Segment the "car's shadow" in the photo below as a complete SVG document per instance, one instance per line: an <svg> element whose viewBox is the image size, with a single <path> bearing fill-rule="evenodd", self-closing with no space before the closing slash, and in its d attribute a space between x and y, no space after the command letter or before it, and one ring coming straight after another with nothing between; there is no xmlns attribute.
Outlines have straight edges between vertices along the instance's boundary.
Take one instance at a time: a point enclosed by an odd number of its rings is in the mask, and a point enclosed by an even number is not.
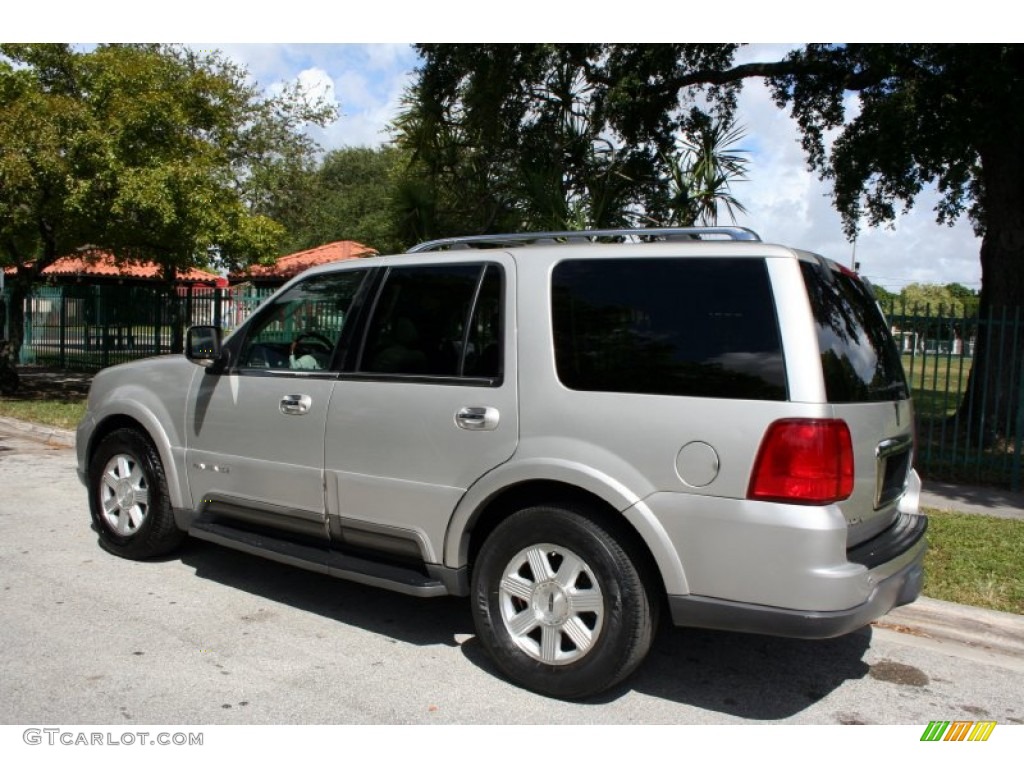
<svg viewBox="0 0 1024 768"><path fill-rule="evenodd" d="M594 705L616 700L632 690L648 695L742 718L768 721L786 718L806 709L846 682L867 676L869 668L863 657L871 642L870 628L833 640L808 641L665 626L664 622L649 655L636 674L608 692L579 703ZM475 633L468 601L457 598L417 598L327 577L190 538L180 554L180 560L203 578L409 644L460 646L466 659L491 674L499 674L475 637L460 643L455 638Z"/></svg>
<svg viewBox="0 0 1024 768"><path fill-rule="evenodd" d="M789 717L813 705L847 681L866 677L870 666L862 659L871 643L871 629L867 628L840 638L813 641L666 626L662 628L647 660L626 686L646 694L748 719L773 720Z"/></svg>
<svg viewBox="0 0 1024 768"><path fill-rule="evenodd" d="M194 569L197 576L286 605L414 645L458 645L454 635L474 633L473 623L466 601L458 598L418 598L326 576L237 551L218 545L190 538L173 558Z"/></svg>

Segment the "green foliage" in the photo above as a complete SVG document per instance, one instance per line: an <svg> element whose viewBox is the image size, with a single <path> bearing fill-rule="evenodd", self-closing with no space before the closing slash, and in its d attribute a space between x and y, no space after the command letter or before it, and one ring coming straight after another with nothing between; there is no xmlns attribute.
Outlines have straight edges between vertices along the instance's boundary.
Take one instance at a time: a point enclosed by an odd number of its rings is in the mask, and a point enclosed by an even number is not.
<svg viewBox="0 0 1024 768"><path fill-rule="evenodd" d="M725 162L706 154L707 145L726 146L737 137L728 117L734 86L714 87L718 108L713 116L680 106L695 104L688 94L656 92L682 67L724 66L734 46L653 46L584 44L446 45L419 45L424 61L395 126L397 144L409 152L411 161L399 195L406 232L415 239L459 233L625 226L636 221L659 223L716 220L719 202L730 212L741 209L727 183L742 175L738 155Z"/></svg>
<svg viewBox="0 0 1024 768"><path fill-rule="evenodd" d="M940 315L948 317L976 317L979 309L979 296L977 292L957 283L943 285L927 283L910 283L896 295L879 286L874 286L875 295L885 310L901 315Z"/></svg>
<svg viewBox="0 0 1024 768"><path fill-rule="evenodd" d="M965 306L962 300L958 298L945 286L934 284L911 283L902 289L900 296L901 302L907 306L907 310L916 313L924 313L928 308L932 314L963 316Z"/></svg>
<svg viewBox="0 0 1024 768"><path fill-rule="evenodd" d="M84 54L64 45L2 45L0 71L0 259L20 266L28 278L70 250L86 244L108 249L124 260L154 260L168 271L213 263L234 266L273 255L283 231L280 225L258 212L266 178L309 161L314 147L299 131L308 122L322 123L333 115L332 109L293 89L270 99L246 80L246 72L216 53L196 53L183 48L152 45L104 45Z"/></svg>
<svg viewBox="0 0 1024 768"><path fill-rule="evenodd" d="M674 154L661 156L668 174L669 192L667 225L690 226L698 224L713 226L718 223L719 206L724 207L731 221L735 223L735 212L746 213L746 207L731 193L731 184L746 178L748 160L745 150L732 147L746 135L743 130L726 121L714 120L694 112L692 135L681 138L679 149Z"/></svg>
<svg viewBox="0 0 1024 768"><path fill-rule="evenodd" d="M978 292L968 288L958 283L950 283L945 286L954 300L962 304L963 308L964 314L969 317L977 316L980 308L980 296Z"/></svg>
<svg viewBox="0 0 1024 768"><path fill-rule="evenodd" d="M340 240L352 240L374 248L383 253L400 252L413 244L402 239L399 227L399 212L396 201L399 196L400 175L405 165L403 153L394 147L371 148L357 147L337 150L327 153L318 167L292 179L288 187L267 205L267 212L286 227L287 234L280 249L282 253L289 253Z"/></svg>
<svg viewBox="0 0 1024 768"><path fill-rule="evenodd" d="M872 285L875 297L882 307L887 311L894 305L898 306L899 296L878 285Z"/></svg>
<svg viewBox="0 0 1024 768"><path fill-rule="evenodd" d="M1024 85L1021 81L1024 51L1020 46L945 44L854 44L846 45L808 45L786 59L787 73L771 78L779 105L789 104L803 131L803 142L812 166L835 182L835 202L851 236L863 214L872 226L893 221L900 211L910 207L926 185L935 184L942 196L936 210L938 221L950 223L967 211L980 235L986 231L988 222L986 167L1008 148L1019 155L1021 109L1024 105ZM850 117L846 97L851 90L859 94L858 111ZM830 153L824 138L837 127L840 131Z"/></svg>

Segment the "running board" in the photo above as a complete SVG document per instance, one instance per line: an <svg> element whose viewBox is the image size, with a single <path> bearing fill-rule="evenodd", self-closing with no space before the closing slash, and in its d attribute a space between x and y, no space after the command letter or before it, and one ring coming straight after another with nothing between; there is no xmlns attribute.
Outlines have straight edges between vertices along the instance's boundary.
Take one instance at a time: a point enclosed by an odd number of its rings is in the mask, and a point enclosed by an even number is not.
<svg viewBox="0 0 1024 768"><path fill-rule="evenodd" d="M326 575L419 597L443 596L449 594L444 584L413 569L369 560L322 547L299 543L237 528L208 520L199 519L194 521L188 531L191 536L240 551Z"/></svg>

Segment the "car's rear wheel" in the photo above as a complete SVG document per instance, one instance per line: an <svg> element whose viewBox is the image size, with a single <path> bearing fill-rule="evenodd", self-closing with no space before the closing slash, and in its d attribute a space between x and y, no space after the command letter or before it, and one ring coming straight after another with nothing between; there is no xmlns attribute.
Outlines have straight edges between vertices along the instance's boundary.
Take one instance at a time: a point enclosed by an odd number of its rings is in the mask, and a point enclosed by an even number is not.
<svg viewBox="0 0 1024 768"><path fill-rule="evenodd" d="M163 468L159 455L149 439L134 429L124 428L113 432L102 440L90 461L89 478L90 511L102 546L109 551L125 558L138 559L164 554L174 550L186 535L175 526Z"/></svg>
<svg viewBox="0 0 1024 768"><path fill-rule="evenodd" d="M613 533L602 524L571 508L539 506L519 511L501 523L484 542L473 568L474 619L480 640L503 673L518 684L542 694L564 698L579 698L597 693L621 681L638 667L649 649L654 629L654 606L637 564Z"/></svg>

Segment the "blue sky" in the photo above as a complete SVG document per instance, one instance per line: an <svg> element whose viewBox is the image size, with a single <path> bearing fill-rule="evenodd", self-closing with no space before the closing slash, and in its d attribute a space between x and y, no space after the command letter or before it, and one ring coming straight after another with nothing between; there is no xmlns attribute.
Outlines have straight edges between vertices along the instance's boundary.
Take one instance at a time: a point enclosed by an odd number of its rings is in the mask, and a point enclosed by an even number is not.
<svg viewBox="0 0 1024 768"><path fill-rule="evenodd" d="M325 149L376 144L386 140L385 126L395 113L418 59L406 40L507 41L546 37L565 40L604 40L613 29L616 37L660 42L656 35L715 40L728 30L728 37L753 40L818 39L836 36L836 20L823 18L821 4L810 0L784 0L767 6L750 0L731 0L727 20L704 12L696 23L692 9L703 5L633 0L627 13L590 6L591 13L582 13L580 4L554 4L547 0L520 0L513 6L487 6L471 0L436 0L429 4L395 0L388 4L344 4L307 0L300 4L182 0L172 6L152 6L130 19L116 0L94 0L90 3L52 0L50 4L17 8L4 26L7 39L150 41L209 40L188 44L197 48L216 47L247 68L259 86L272 89L296 80L323 90L339 105L340 117L334 124L311 132ZM738 121L747 128L746 147L752 151L748 180L733 190L749 211L736 222L759 232L763 239L814 250L849 265L854 249L843 237L838 215L830 207L829 188L808 171L793 121L774 105L761 82L747 82L740 101ZM893 291L910 282L960 282L973 288L980 286L979 245L966 219L951 228L934 223L934 194L925 193L892 229L865 229L857 240L856 257L865 275ZM888 0L860 0L857 14L842 21L843 39L912 39L983 40L999 27L989 23L999 11L994 0L975 0L968 19L952 3L936 0L924 22L912 3L903 7ZM775 60L792 46L779 42L753 44L740 55L742 60Z"/></svg>

